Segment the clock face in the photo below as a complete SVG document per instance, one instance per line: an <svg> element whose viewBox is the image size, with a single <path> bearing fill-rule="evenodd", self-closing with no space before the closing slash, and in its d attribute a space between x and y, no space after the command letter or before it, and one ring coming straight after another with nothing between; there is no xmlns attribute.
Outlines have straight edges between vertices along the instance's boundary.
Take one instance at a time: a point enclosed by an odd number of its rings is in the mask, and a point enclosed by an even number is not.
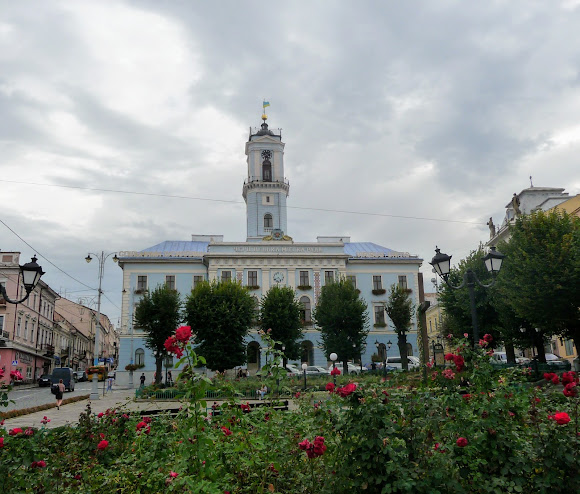
<svg viewBox="0 0 580 494"><path fill-rule="evenodd" d="M261 153L262 158L265 159L271 159L272 154L270 150L263 150Z"/></svg>
<svg viewBox="0 0 580 494"><path fill-rule="evenodd" d="M281 272L276 272L275 274L274 272L273 278L275 282L280 283L284 280L284 274Z"/></svg>

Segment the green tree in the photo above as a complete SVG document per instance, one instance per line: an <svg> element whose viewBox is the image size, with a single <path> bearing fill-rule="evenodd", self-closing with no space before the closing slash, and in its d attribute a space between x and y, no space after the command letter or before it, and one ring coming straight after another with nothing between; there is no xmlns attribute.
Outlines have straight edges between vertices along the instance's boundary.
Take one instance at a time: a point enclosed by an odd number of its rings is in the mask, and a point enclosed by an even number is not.
<svg viewBox="0 0 580 494"><path fill-rule="evenodd" d="M160 285L151 292L145 292L142 298L135 308L134 325L138 328L143 329L145 333L146 346L155 352L156 372L155 383L160 384L162 377L162 367L163 359L167 354L164 344L167 338L173 334L183 319L181 311L182 305L179 293L176 291L168 288L164 285Z"/></svg>
<svg viewBox="0 0 580 494"><path fill-rule="evenodd" d="M299 341L302 337L302 325L300 314L302 307L298 300L296 300L294 290L290 287L276 285L269 290L266 295L261 301L260 322L260 327L265 331L272 329L270 335L273 340L278 341L285 347L283 364L286 365L287 358L292 360L300 358L300 348Z"/></svg>
<svg viewBox="0 0 580 494"><path fill-rule="evenodd" d="M320 329L322 341L322 346L327 357L333 352L337 353L339 361L343 362L343 372L348 373L348 360L357 358L360 354L368 333L368 316L366 303L359 297L359 293L349 280L342 278L335 282L329 283L322 287L320 296L313 314L313 318Z"/></svg>
<svg viewBox="0 0 580 494"><path fill-rule="evenodd" d="M413 312L412 302L407 291L394 283L390 288L389 298L385 306L385 309L395 328L398 338L398 344L401 360L403 370L408 370L407 345L407 341L406 334L410 327L411 319Z"/></svg>
<svg viewBox="0 0 580 494"><path fill-rule="evenodd" d="M448 329L455 337L462 337L463 333L468 333L473 340L473 330L469 290L467 286L457 289L450 287L442 281L439 301L445 312ZM495 287L485 288L475 282L474 291L477 321L480 337L487 333L492 334L494 341L501 341L501 334L498 330L498 315L491 299ZM448 280L451 285L458 287L463 283L465 274L469 268L482 283L488 285L493 281L491 276L482 260L485 254L481 246L476 250L471 251L469 255L460 261L457 267L451 269Z"/></svg>
<svg viewBox="0 0 580 494"><path fill-rule="evenodd" d="M242 287L240 283L232 281L219 282L215 280L211 282L203 282L198 284L187 298L185 305L186 320L191 327L197 343L196 351L205 357L208 367L213 370L223 371L245 363L247 355L244 339L254 320L255 301L246 288Z"/></svg>
<svg viewBox="0 0 580 494"><path fill-rule="evenodd" d="M534 328L538 328L542 337L557 335L573 340L578 352L580 348L580 217L558 212L547 213L541 211L519 217L510 229L511 237L509 241L497 247L507 256L499 276L499 288L518 317L529 321L532 336Z"/></svg>

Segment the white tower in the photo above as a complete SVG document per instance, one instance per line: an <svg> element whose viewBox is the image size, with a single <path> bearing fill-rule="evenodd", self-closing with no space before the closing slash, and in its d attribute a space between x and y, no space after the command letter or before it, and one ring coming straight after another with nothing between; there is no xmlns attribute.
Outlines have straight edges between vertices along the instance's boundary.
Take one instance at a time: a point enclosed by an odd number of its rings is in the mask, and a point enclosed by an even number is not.
<svg viewBox="0 0 580 494"><path fill-rule="evenodd" d="M245 153L247 157L247 178L244 183L243 194L247 209L247 241L256 241L271 235L276 239L281 239L286 231L287 224L286 199L289 193L289 183L284 177L284 149L285 145L281 140L281 130L276 133L268 129L267 114L262 115L263 122L260 129L250 129L250 136L245 148Z"/></svg>

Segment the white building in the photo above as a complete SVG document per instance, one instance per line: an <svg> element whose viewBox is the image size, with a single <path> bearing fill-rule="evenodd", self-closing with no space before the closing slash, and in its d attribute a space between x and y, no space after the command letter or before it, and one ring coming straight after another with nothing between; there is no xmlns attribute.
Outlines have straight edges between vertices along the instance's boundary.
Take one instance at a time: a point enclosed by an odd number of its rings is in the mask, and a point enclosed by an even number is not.
<svg viewBox="0 0 580 494"><path fill-rule="evenodd" d="M423 260L406 252L398 252L371 242L352 242L348 236L318 237L316 242L296 242L287 234L287 200L290 184L284 177L284 145L280 132L270 131L264 115L260 129L251 129L245 152L247 156L247 175L242 191L247 211L247 238L245 242L224 242L223 235L193 235L189 241L166 241L139 251L119 252L119 265L123 270L122 329L117 382L127 383L124 367L130 363L144 364L147 382L151 381L154 370L154 357L152 351L145 347L143 334L132 326L133 314L143 292L164 283L175 289L185 298L195 284L203 280L236 280L248 288L258 301L275 284L290 286L296 290L296 296L302 304L305 327L302 360L312 365L329 365L319 345L319 332L312 322L311 313L317 302L322 286L330 280L345 276L351 279L368 305L370 330L362 362L366 365L377 350L374 342L379 342L379 354L384 353L387 341L394 342L389 355L398 355L397 337L384 311L390 286L395 283L408 289L415 307L419 302L420 280L419 269ZM257 369L265 363L261 348L263 343L255 330L247 336L249 369ZM413 317L412 328L407 337L410 355L418 355L417 338L417 321Z"/></svg>

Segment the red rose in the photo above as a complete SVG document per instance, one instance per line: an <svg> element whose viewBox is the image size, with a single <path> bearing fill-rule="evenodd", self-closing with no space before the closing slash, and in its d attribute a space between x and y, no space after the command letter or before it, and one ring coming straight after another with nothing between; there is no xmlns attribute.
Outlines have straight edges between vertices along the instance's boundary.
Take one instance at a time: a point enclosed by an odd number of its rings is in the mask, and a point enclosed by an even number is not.
<svg viewBox="0 0 580 494"><path fill-rule="evenodd" d="M332 393L334 391L335 387L334 383L330 382L326 385L325 389L330 392Z"/></svg>
<svg viewBox="0 0 580 494"><path fill-rule="evenodd" d="M304 439L303 441L299 443L299 449L303 450L307 450L311 443L310 443L308 439Z"/></svg>
<svg viewBox="0 0 580 494"><path fill-rule="evenodd" d="M173 471L170 471L170 472L169 476L173 478L176 478L178 475L179 474Z"/></svg>
<svg viewBox="0 0 580 494"><path fill-rule="evenodd" d="M493 338L491 334L485 334L483 338L487 343L489 343L493 341Z"/></svg>
<svg viewBox="0 0 580 494"><path fill-rule="evenodd" d="M180 342L186 343L191 337L192 333L191 328L190 326L180 326L176 331L175 335L175 339Z"/></svg>
<svg viewBox="0 0 580 494"><path fill-rule="evenodd" d="M337 389L337 393L342 397L346 397L353 393L356 389L356 384L352 383L350 383L345 386Z"/></svg>
<svg viewBox="0 0 580 494"><path fill-rule="evenodd" d="M553 375L555 376L552 379L552 383L555 385L559 384L559 377L557 375Z"/></svg>
<svg viewBox="0 0 580 494"><path fill-rule="evenodd" d="M570 419L569 415L565 412L558 412L553 415L553 419L560 425L564 425L570 422L571 419Z"/></svg>
<svg viewBox="0 0 580 494"><path fill-rule="evenodd" d="M330 373L332 376L339 375L342 373L338 367L333 367L332 371Z"/></svg>
<svg viewBox="0 0 580 494"><path fill-rule="evenodd" d="M573 371L568 371L570 372L564 372L562 375L562 384L566 384L570 383L577 382L576 375L577 374Z"/></svg>
<svg viewBox="0 0 580 494"><path fill-rule="evenodd" d="M564 386L563 394L567 397L573 397L577 396L578 392L577 390L577 386L575 382L570 382Z"/></svg>
<svg viewBox="0 0 580 494"><path fill-rule="evenodd" d="M16 435L23 432L21 428L14 428L9 431L9 435L12 436Z"/></svg>
<svg viewBox="0 0 580 494"><path fill-rule="evenodd" d="M454 354L450 353L449 353L445 355L445 360L449 361L454 360Z"/></svg>
<svg viewBox="0 0 580 494"><path fill-rule="evenodd" d="M105 450L108 446L109 445L108 441L104 440L103 440L98 443L97 448L99 450Z"/></svg>
<svg viewBox="0 0 580 494"><path fill-rule="evenodd" d="M0 437L0 448L3 448L4 446L4 437Z"/></svg>
<svg viewBox="0 0 580 494"><path fill-rule="evenodd" d="M456 442L457 446L462 448L466 446L467 446L468 442L466 438L461 437L459 438L458 438Z"/></svg>
<svg viewBox="0 0 580 494"><path fill-rule="evenodd" d="M224 432L225 436L228 436L233 434L231 430L224 426L222 426L221 429Z"/></svg>

